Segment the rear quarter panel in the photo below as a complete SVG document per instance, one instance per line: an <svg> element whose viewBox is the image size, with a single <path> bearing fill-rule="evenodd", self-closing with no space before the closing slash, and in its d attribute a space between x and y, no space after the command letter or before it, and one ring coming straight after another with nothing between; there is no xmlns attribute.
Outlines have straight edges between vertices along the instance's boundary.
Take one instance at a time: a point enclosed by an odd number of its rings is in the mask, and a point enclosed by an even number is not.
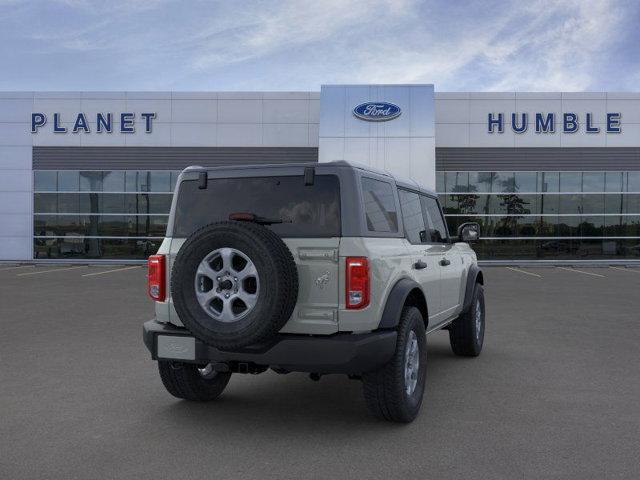
<svg viewBox="0 0 640 480"><path fill-rule="evenodd" d="M412 256L406 244L406 239L400 238L344 237L340 242L340 280L339 327L340 331L361 332L371 331L377 328L382 316L386 301L393 286L402 278L412 278ZM369 306L360 310L347 310L345 303L345 259L350 256L361 256L368 257L370 268L371 283L370 300Z"/></svg>

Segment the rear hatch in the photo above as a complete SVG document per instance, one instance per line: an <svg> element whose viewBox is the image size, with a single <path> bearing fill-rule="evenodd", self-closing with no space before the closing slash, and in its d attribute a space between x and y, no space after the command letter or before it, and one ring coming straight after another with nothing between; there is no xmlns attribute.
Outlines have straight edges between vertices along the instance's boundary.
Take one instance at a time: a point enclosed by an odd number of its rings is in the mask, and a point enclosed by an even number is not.
<svg viewBox="0 0 640 480"><path fill-rule="evenodd" d="M329 334L338 332L338 303L339 299L338 256L341 226L339 178L335 175L317 175L305 178L302 168L299 175L240 176L220 176L225 172L216 172L216 178L209 177L205 187L198 179L181 181L173 210L172 232L168 232L170 257L169 267L187 237L196 230L213 222L229 220L229 216L235 213L249 213L276 223L265 225L279 235L287 245L292 253L298 269L299 279L298 301L291 317L281 331L288 333ZM170 322L180 324L174 309L170 307Z"/></svg>

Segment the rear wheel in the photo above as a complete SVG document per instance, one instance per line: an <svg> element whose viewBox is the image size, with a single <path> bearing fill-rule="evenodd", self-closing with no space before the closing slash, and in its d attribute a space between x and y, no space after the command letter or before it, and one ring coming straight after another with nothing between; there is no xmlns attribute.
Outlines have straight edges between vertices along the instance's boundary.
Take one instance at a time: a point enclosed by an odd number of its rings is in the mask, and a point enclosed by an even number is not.
<svg viewBox="0 0 640 480"><path fill-rule="evenodd" d="M483 344L485 325L485 302L482 284L476 283L474 289L471 305L468 311L458 317L449 327L449 335L451 347L455 354L461 356L478 356L481 352Z"/></svg>
<svg viewBox="0 0 640 480"><path fill-rule="evenodd" d="M396 350L393 357L381 370L363 375L364 394L367 407L374 416L390 421L407 423L413 421L419 412L422 402L425 387L426 375L426 336L423 318L419 310L414 307L404 307L400 318Z"/></svg>
<svg viewBox="0 0 640 480"><path fill-rule="evenodd" d="M160 376L165 387L172 395L178 398L194 401L208 401L216 399L224 390L230 379L231 373L226 373L216 372L211 364L203 366L187 363L167 361L158 361L158 365Z"/></svg>

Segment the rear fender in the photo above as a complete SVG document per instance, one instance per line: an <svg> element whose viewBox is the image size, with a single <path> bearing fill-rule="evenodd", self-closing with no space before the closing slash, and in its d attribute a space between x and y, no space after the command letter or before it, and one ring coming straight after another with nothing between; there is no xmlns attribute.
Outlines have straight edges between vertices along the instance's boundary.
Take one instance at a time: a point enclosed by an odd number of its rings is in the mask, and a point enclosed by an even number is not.
<svg viewBox="0 0 640 480"><path fill-rule="evenodd" d="M421 311L425 322L425 329L428 323L428 316L426 300L421 286L416 282L408 278L403 278L396 283L392 289L387 299L378 329L391 329L397 327L403 308L412 292L417 296L411 299Z"/></svg>

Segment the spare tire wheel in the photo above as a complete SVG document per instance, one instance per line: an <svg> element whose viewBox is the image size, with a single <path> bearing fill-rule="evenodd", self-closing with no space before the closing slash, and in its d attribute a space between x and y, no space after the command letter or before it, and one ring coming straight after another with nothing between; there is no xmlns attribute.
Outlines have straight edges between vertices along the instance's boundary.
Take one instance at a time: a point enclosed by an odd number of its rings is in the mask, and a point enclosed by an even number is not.
<svg viewBox="0 0 640 480"><path fill-rule="evenodd" d="M212 346L223 349L235 349L266 341L280 330L291 316L297 300L298 290L298 273L293 257L285 243L272 231L263 226L247 222L229 221L210 224L194 232L181 247L175 259L171 276L171 293L175 309L184 325L195 337Z"/></svg>

